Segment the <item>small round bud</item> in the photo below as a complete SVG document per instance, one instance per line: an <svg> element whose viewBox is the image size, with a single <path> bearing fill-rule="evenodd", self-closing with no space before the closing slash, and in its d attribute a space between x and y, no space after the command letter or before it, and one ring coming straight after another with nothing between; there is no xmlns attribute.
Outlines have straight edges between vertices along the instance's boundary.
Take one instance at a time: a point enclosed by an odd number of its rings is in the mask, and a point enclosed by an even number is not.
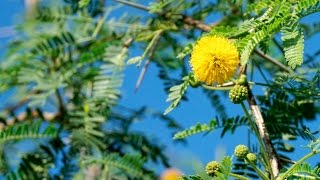
<svg viewBox="0 0 320 180"><path fill-rule="evenodd" d="M246 85L247 83L247 79L246 75L242 74L243 75L240 75L239 79L238 79L236 84L239 85Z"/></svg>
<svg viewBox="0 0 320 180"><path fill-rule="evenodd" d="M240 85L235 85L230 91L229 93L229 97L231 101L235 104L239 104L240 103L247 98L248 94L248 90L246 86Z"/></svg>
<svg viewBox="0 0 320 180"><path fill-rule="evenodd" d="M257 156L253 153L248 153L246 156L248 159L249 160L253 163L256 164L257 162Z"/></svg>
<svg viewBox="0 0 320 180"><path fill-rule="evenodd" d="M209 176L213 176L212 177L216 175L216 173L220 170L220 166L219 162L216 161L213 161L209 162L206 166L206 172Z"/></svg>
<svg viewBox="0 0 320 180"><path fill-rule="evenodd" d="M243 145L240 145L236 146L236 147L234 151L235 156L242 159L242 158L246 157L246 156L249 152L249 150L247 146Z"/></svg>

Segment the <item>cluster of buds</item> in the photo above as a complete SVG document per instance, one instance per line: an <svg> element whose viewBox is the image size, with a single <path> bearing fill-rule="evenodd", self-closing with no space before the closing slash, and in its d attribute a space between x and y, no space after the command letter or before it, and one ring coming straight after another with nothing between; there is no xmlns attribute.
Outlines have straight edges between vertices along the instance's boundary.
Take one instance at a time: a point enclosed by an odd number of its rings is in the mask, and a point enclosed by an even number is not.
<svg viewBox="0 0 320 180"><path fill-rule="evenodd" d="M230 90L229 97L231 101L235 104L239 104L240 103L247 98L248 94L247 83L246 75L241 75L239 79L237 81L236 85Z"/></svg>
<svg viewBox="0 0 320 180"><path fill-rule="evenodd" d="M246 163L250 163L252 165L257 163L257 157L255 154L250 152L247 146L243 145L239 145L234 149L234 153L236 157L240 159L244 159ZM213 177L217 176L217 173L220 172L221 172L221 165L219 162L215 161L210 161L206 166L206 172L209 176Z"/></svg>
<svg viewBox="0 0 320 180"><path fill-rule="evenodd" d="M250 153L250 152L247 146L243 145L240 145L236 146L236 147L234 151L235 156L240 159L245 159L247 163L247 161L249 161L253 163L254 164L258 163L257 162L257 157L254 153Z"/></svg>

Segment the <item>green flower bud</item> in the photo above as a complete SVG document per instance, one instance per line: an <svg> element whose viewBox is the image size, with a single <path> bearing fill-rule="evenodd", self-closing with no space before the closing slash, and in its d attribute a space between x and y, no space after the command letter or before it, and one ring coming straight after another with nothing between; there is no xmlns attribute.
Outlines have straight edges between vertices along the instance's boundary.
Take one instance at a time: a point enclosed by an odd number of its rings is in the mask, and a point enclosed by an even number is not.
<svg viewBox="0 0 320 180"><path fill-rule="evenodd" d="M213 161L209 162L206 166L206 172L209 176L213 176L212 177L216 175L216 173L220 170L220 166L219 162L216 161Z"/></svg>
<svg viewBox="0 0 320 180"><path fill-rule="evenodd" d="M246 156L248 159L249 160L253 163L256 164L257 162L257 156L253 153L248 153Z"/></svg>
<svg viewBox="0 0 320 180"><path fill-rule="evenodd" d="M242 74L243 75L240 75L239 79L238 79L236 84L239 85L246 85L247 83L247 79L246 75Z"/></svg>
<svg viewBox="0 0 320 180"><path fill-rule="evenodd" d="M246 156L249 152L249 150L247 146L243 145L240 145L236 146L236 147L234 151L235 156L241 159L245 157L246 157Z"/></svg>
<svg viewBox="0 0 320 180"><path fill-rule="evenodd" d="M248 90L246 86L240 85L235 85L230 91L229 93L229 97L231 101L235 104L239 104L240 103L247 98L248 94Z"/></svg>

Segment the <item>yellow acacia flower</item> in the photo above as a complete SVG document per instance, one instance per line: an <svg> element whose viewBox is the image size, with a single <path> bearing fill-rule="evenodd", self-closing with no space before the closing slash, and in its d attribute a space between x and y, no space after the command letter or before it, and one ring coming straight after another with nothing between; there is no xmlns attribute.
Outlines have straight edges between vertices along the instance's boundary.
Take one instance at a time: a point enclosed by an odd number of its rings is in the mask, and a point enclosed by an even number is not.
<svg viewBox="0 0 320 180"><path fill-rule="evenodd" d="M160 180L178 180L181 176L181 172L176 169L172 169L174 168L170 169L166 169L161 175Z"/></svg>
<svg viewBox="0 0 320 180"><path fill-rule="evenodd" d="M237 49L233 43L229 40L223 37L215 36L204 36L198 40L195 45L191 54L190 64L194 73L195 77L200 81L204 82L208 85L211 85L215 83L221 84L225 82L225 81L233 76L239 63L239 55Z"/></svg>

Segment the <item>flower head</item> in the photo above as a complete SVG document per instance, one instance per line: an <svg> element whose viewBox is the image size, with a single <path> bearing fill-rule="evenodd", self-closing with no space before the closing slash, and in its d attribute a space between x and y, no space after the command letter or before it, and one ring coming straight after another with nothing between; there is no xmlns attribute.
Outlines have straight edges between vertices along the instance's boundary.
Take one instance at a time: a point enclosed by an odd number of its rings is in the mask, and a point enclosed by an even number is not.
<svg viewBox="0 0 320 180"><path fill-rule="evenodd" d="M219 162L215 161L213 161L209 162L206 166L206 173L210 176L215 176L218 171L220 170L220 166Z"/></svg>
<svg viewBox="0 0 320 180"><path fill-rule="evenodd" d="M246 157L246 156L249 152L249 150L247 146L243 145L240 145L236 146L236 147L234 151L235 156L241 159L242 158Z"/></svg>
<svg viewBox="0 0 320 180"><path fill-rule="evenodd" d="M239 63L239 55L237 49L233 43L229 40L223 37L215 36L204 36L198 40L192 51L191 55L190 64L194 73L195 77L199 80L209 85L216 83L221 84L233 76Z"/></svg>
<svg viewBox="0 0 320 180"><path fill-rule="evenodd" d="M235 85L230 91L229 96L230 100L235 104L239 104L240 103L247 98L248 94L248 90L246 86L240 85Z"/></svg>
<svg viewBox="0 0 320 180"><path fill-rule="evenodd" d="M160 180L175 180L179 179L182 175L180 171L176 169L170 168L172 169L166 169L161 175L161 176Z"/></svg>
<svg viewBox="0 0 320 180"><path fill-rule="evenodd" d="M246 156L248 160L249 160L253 163L256 164L257 162L257 156L253 153L248 153Z"/></svg>

